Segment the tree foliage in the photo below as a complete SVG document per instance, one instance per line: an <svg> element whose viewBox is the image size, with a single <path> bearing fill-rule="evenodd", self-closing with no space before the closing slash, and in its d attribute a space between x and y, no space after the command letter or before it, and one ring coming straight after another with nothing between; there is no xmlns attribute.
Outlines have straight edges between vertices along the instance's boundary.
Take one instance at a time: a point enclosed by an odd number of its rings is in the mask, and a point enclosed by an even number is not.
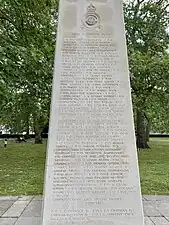
<svg viewBox="0 0 169 225"><path fill-rule="evenodd" d="M49 0L37 0L36 2L32 0L5 0L0 3L0 47L1 51L0 60L0 73L1 77L0 88L3 101L1 103L1 112L2 110L1 120L5 117L9 121L14 121L10 118L15 118L14 120L19 124L28 117L33 117L35 131L41 132L48 120L49 113L50 97L52 80L52 76L54 52L58 4L57 1ZM6 92L3 91L5 88Z"/></svg>
<svg viewBox="0 0 169 225"><path fill-rule="evenodd" d="M169 5L167 0L160 1L152 0L148 1L142 0L135 0L125 4L125 10L126 31L128 50L130 70L131 72L131 81L133 94L137 97L138 102L137 106L140 107L145 105L145 102L154 89L160 88L163 84L163 80L167 78L168 74L166 63L166 51L169 45L169 35L167 29L169 26L169 15L168 11Z"/></svg>
<svg viewBox="0 0 169 225"><path fill-rule="evenodd" d="M169 7L168 0L134 0L128 2L124 4L124 8L126 25L126 33L128 49L130 71L131 75L131 81L134 109L136 110L135 115L137 115L137 120L142 120L137 122L137 142L141 144L139 147L143 148L147 146L146 139L146 128L145 124L150 122L150 120L155 122L150 114L148 109L153 108L158 105L156 100L160 101L159 96L167 90L164 86L164 81L169 81L169 59L167 51L169 44L169 35L167 29L169 26L169 13L168 11ZM156 98L153 98L155 94ZM154 101L152 104L152 99Z"/></svg>
<svg viewBox="0 0 169 225"><path fill-rule="evenodd" d="M54 52L58 11L58 0L4 0L0 2L0 110L1 108L0 122L13 130L13 132L18 132L28 131L30 126L37 135L37 142L40 142L40 134L43 128L47 124L49 117L49 110L52 80ZM134 109L144 112L156 127L153 124L153 129L162 129L157 126L157 121L168 121L166 111L168 114L169 72L169 57L167 51L169 43L169 36L167 30L169 26L169 7L168 0L131 0L124 3L124 9L129 60L131 79L132 92L134 105ZM162 122L159 122L164 129L162 130L167 130ZM137 124L144 124L143 122Z"/></svg>

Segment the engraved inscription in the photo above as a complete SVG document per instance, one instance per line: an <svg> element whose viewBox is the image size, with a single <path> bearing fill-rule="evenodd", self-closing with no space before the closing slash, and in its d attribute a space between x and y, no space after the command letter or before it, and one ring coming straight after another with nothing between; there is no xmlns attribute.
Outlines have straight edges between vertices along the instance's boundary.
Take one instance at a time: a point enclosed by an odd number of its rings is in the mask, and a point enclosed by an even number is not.
<svg viewBox="0 0 169 225"><path fill-rule="evenodd" d="M43 225L143 225L143 217L139 184L139 180L134 133L134 128L132 119L129 77L127 69L127 65L125 43L124 37L122 9L122 1L112 0L65 0L60 2L60 14L57 51L55 67L51 120L50 127L46 180Z"/></svg>
<svg viewBox="0 0 169 225"><path fill-rule="evenodd" d="M120 81L118 76L120 69L120 62L118 49L118 45L114 42L112 38L80 38L65 37L63 43L61 55L62 57L62 67L60 82L60 93L58 123L58 129L56 147L53 151L54 161L54 165L57 169L53 169L53 186L52 190L53 200L64 204L70 201L73 208L79 203L85 210L70 209L65 216L64 210L57 209L51 214L51 219L68 221L69 219L76 221L79 217L85 221L87 217L94 216L111 216L115 217L135 215L134 208L112 208L101 210L95 210L101 205L107 205L110 201L118 202L122 201L122 196L130 193L132 194L136 192L136 186L127 182L130 172L130 157L127 153L126 146L124 142L124 138L128 133L127 121L124 116L127 105L125 103L126 98L120 91L124 85L125 81Z"/></svg>

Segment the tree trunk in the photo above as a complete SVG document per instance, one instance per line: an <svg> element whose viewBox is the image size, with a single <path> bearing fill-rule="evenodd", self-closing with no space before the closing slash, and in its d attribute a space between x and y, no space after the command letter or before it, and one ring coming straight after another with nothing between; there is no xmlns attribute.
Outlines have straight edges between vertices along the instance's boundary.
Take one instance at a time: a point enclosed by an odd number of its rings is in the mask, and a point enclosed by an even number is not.
<svg viewBox="0 0 169 225"><path fill-rule="evenodd" d="M145 149L149 148L148 143L147 145L146 135L146 131L144 122L145 116L144 118L144 113L143 111L138 109L137 112L137 148L140 149Z"/></svg>
<svg viewBox="0 0 169 225"><path fill-rule="evenodd" d="M25 139L30 139L29 128L29 115L27 116L26 125L26 132Z"/></svg>
<svg viewBox="0 0 169 225"><path fill-rule="evenodd" d="M42 144L42 139L40 130L38 131L36 131L35 134L35 144Z"/></svg>
<svg viewBox="0 0 169 225"><path fill-rule="evenodd" d="M42 129L40 129L40 127L36 120L35 119L34 117L34 125L35 139L35 144L42 144L42 136L41 138Z"/></svg>
<svg viewBox="0 0 169 225"><path fill-rule="evenodd" d="M148 119L146 126L146 141L149 142L149 137L151 128L151 124L149 120Z"/></svg>

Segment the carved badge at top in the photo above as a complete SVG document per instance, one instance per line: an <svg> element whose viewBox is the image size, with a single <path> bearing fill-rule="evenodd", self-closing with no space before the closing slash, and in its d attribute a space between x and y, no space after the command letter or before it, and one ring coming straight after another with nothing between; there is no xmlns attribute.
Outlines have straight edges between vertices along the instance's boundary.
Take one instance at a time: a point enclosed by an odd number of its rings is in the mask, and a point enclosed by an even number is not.
<svg viewBox="0 0 169 225"><path fill-rule="evenodd" d="M100 21L100 17L97 13L96 11L96 7L92 4L91 4L87 7L87 11L86 14L85 14L82 22L83 22L82 28L93 29L91 28L96 28L100 29L101 28Z"/></svg>

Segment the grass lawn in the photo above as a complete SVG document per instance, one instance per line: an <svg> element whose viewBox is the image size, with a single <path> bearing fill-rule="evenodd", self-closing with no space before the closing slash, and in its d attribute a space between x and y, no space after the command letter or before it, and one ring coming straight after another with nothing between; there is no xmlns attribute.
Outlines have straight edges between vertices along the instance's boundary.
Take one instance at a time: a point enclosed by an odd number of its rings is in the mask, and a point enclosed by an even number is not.
<svg viewBox="0 0 169 225"><path fill-rule="evenodd" d="M9 143L7 150L2 147L2 143L1 141L0 150L0 195L31 195L36 194L38 195L43 193L43 181L44 177L45 159L45 148L46 148L45 144L41 145L35 145L30 143L24 144Z"/></svg>
<svg viewBox="0 0 169 225"><path fill-rule="evenodd" d="M139 160L140 172L141 180L142 192L143 194L147 194L156 195L154 194L163 195L169 195L169 138L161 138L163 139L158 138L155 138L151 139L150 144L151 149L146 151L140 151L139 154Z"/></svg>
<svg viewBox="0 0 169 225"><path fill-rule="evenodd" d="M45 154L46 144L40 145L35 145L30 143L24 144L9 143L7 150L4 149L1 141L0 143L0 195L38 195L43 193L43 185L45 162ZM151 140L150 144L151 148L150 150L142 151L139 152L139 160L141 180L142 192L144 194L165 194L169 195L169 139L160 139L156 138Z"/></svg>

